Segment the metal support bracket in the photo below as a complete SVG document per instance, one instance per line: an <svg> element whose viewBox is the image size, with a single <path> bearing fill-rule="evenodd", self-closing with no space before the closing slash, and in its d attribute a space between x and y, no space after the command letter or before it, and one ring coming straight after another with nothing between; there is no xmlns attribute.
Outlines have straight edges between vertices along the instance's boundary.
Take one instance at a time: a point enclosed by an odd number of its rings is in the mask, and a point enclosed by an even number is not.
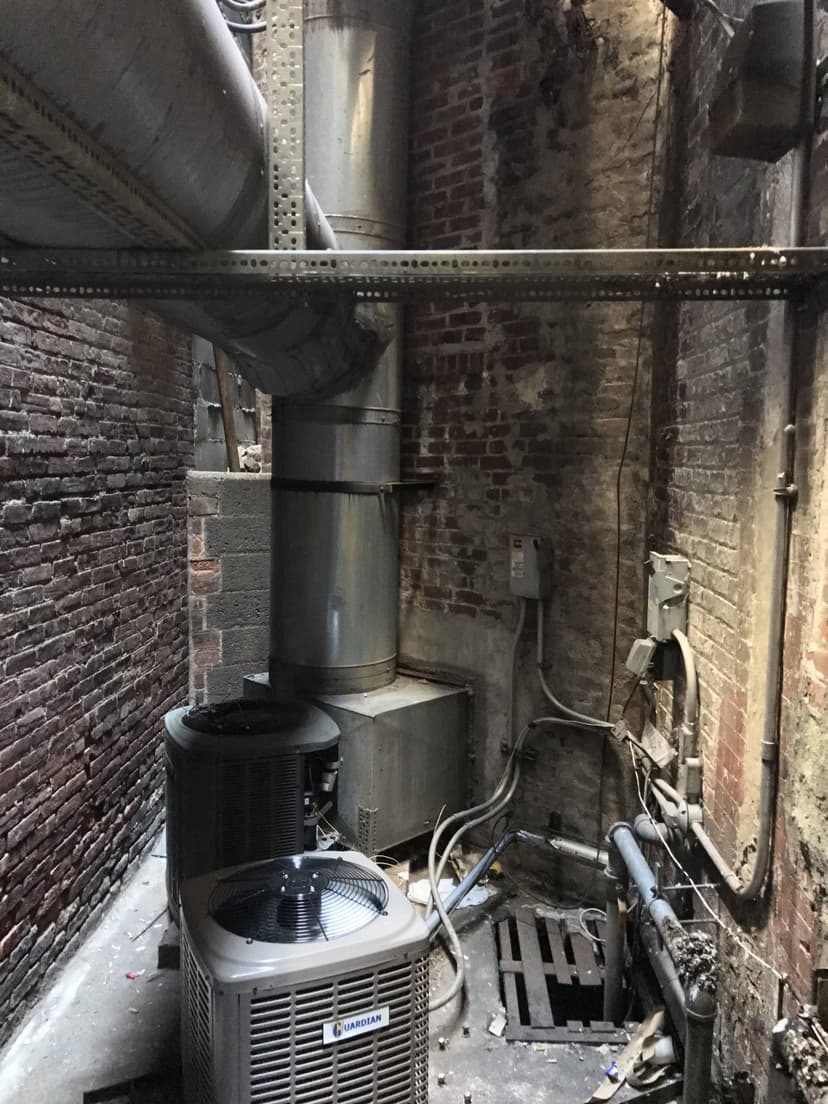
<svg viewBox="0 0 828 1104"><path fill-rule="evenodd" d="M266 0L267 85L270 117L269 166L269 238L270 248L276 250L302 250L306 248L305 223L304 103L304 5L302 0Z"/></svg>
<svg viewBox="0 0 828 1104"><path fill-rule="evenodd" d="M392 494L398 490L415 489L432 489L437 483L436 478L429 478L395 481L367 482L340 480L309 480L275 477L271 479L271 487L279 490L312 493L331 493L365 495L381 495Z"/></svg>

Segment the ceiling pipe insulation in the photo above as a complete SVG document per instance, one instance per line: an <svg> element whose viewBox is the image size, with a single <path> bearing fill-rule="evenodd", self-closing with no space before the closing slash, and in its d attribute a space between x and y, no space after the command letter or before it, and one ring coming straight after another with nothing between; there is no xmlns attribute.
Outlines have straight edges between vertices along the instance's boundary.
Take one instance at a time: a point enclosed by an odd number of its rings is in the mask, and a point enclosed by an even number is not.
<svg viewBox="0 0 828 1104"><path fill-rule="evenodd" d="M108 0L29 0L4 21L0 50L0 236L14 243L45 247L127 248L136 246L266 248L268 240L268 126L266 105L214 0L147 0L139 5ZM157 314L222 346L254 386L276 395L305 394L351 386L378 356L389 337L377 326L373 309L305 305L263 293L201 303L170 300L152 305ZM308 231L321 233L310 245L328 249L332 242L318 203L314 205Z"/></svg>

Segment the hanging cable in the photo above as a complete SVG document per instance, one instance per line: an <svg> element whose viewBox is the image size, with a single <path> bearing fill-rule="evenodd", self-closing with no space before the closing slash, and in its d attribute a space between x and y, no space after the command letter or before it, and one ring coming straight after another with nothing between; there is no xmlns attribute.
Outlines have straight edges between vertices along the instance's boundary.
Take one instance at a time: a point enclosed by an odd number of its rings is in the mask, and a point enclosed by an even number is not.
<svg viewBox="0 0 828 1104"><path fill-rule="evenodd" d="M492 798L472 809L457 813L447 819L435 830L430 844L428 856L428 875L431 894L431 903L437 911L446 933L455 963L455 976L449 988L430 1001L429 1011L437 1010L455 997L462 989L465 983L465 971L462 950L459 939L443 903L439 888L439 879L452 850L467 831L501 814L511 802L520 780L520 768L519 757L530 725L522 730L515 742L506 766ZM444 852L438 869L436 857L440 839L445 833L447 828L461 820L465 821L454 834Z"/></svg>
<svg viewBox="0 0 828 1104"><path fill-rule="evenodd" d="M614 693L620 613L622 518L622 482L628 454L638 389L638 385L643 347L646 303L642 300L639 315L637 343L626 426L616 480L616 541L614 610L611 652L611 661L606 720L610 721ZM663 87L665 72L665 58L667 11L665 7L662 14L657 84L647 211L646 236L646 247L650 249L652 238L659 125L661 116Z"/></svg>

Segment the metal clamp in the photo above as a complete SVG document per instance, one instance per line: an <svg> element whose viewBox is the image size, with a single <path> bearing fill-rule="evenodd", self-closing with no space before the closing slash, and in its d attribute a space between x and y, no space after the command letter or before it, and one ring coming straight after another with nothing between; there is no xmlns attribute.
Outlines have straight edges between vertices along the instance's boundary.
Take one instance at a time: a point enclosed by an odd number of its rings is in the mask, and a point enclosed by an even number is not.
<svg viewBox="0 0 828 1104"><path fill-rule="evenodd" d="M361 495L381 495L392 494L398 490L434 488L438 479L431 477L418 479L374 482L330 480L311 480L271 477L271 488L289 491L311 493L331 493Z"/></svg>

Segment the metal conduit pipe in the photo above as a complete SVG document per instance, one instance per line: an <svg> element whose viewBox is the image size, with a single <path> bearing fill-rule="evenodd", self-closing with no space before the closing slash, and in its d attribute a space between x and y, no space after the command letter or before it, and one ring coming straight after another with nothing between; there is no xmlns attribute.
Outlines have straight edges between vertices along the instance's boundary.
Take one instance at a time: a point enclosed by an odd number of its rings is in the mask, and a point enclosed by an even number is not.
<svg viewBox="0 0 828 1104"><path fill-rule="evenodd" d="M214 0L152 0L130 5L118 0L30 0L4 22L0 52L0 235L12 242L36 246L265 248L268 240L267 108ZM222 346L254 386L279 396L354 384L382 351L384 336L375 324L373 308L326 305L308 307L262 294L204 302L167 301L151 305L157 314ZM309 247L330 248L330 238L317 204L311 206Z"/></svg>
<svg viewBox="0 0 828 1104"><path fill-rule="evenodd" d="M445 911L450 914L462 901L509 846L515 842L541 847L546 847L562 855L593 866L604 865L609 861L608 853L604 849L591 847L578 841L558 836L545 836L522 829L507 831L496 843L492 845L457 886L452 890L443 903ZM438 912L431 912L426 921L430 934L435 934L440 928L442 922Z"/></svg>
<svg viewBox="0 0 828 1104"><path fill-rule="evenodd" d="M673 637L678 645L682 660L685 678L684 698L680 731L679 761L682 765L687 759L698 757L699 705L698 678L693 650L685 633L680 630L673 630Z"/></svg>
<svg viewBox="0 0 828 1104"><path fill-rule="evenodd" d="M635 838L634 832L631 826L623 822L614 824L607 833L612 848L616 848L624 863L630 878L635 884L639 892L642 909L648 913L662 938L670 939L670 924L680 928L680 923L670 903L658 894L655 877Z"/></svg>
<svg viewBox="0 0 828 1104"><path fill-rule="evenodd" d="M672 958L662 942L655 928L651 923L643 922L639 928L641 943L648 956L669 1012L673 1024L683 1046L686 1040L685 993Z"/></svg>
<svg viewBox="0 0 828 1104"><path fill-rule="evenodd" d="M684 1045L683 1092L683 1104L708 1104L711 1094L714 1030L717 1013L717 1002L714 995L694 984L685 995L685 1013L686 1021Z"/></svg>
<svg viewBox="0 0 828 1104"><path fill-rule="evenodd" d="M609 854L607 850L584 842L557 835L544 835L523 829L518 829L517 834L518 841L532 846L548 848L563 856L596 868L605 867L609 860Z"/></svg>
<svg viewBox="0 0 828 1104"><path fill-rule="evenodd" d="M506 849L517 837L517 832L509 831L493 844L456 887L451 892L443 902L444 911L450 915L488 871ZM426 919L426 923L430 936L434 936L442 924L442 919L437 911L433 911Z"/></svg>
<svg viewBox="0 0 828 1104"><path fill-rule="evenodd" d="M666 838L668 833L668 829L666 825L657 823L647 814L642 813L637 816L633 825L633 830L637 839L647 843L662 844Z"/></svg>
<svg viewBox="0 0 828 1104"><path fill-rule="evenodd" d="M396 675L398 596L398 495L389 489L400 480L401 364L401 309L384 307L393 339L379 361L366 358L358 384L347 389L323 393L313 401L274 401L273 437L270 683L275 693L342 693L371 690L391 683ZM404 244L407 190L407 134L411 29L415 0L305 0L306 166L333 234L342 249L390 249Z"/></svg>
<svg viewBox="0 0 828 1104"><path fill-rule="evenodd" d="M547 682L543 669L545 646L545 624L544 599L538 599L537 604L536 668L542 691L547 699L562 717L566 717L603 731L612 731L614 727L612 723L580 712L567 706L558 699Z"/></svg>
<svg viewBox="0 0 828 1104"><path fill-rule="evenodd" d="M754 901L761 894L770 868L778 776L779 732L782 697L782 683L791 526L796 493L794 480L797 358L799 353L797 303L786 300L778 370L779 384L783 399L782 414L777 432L777 476L773 492L776 502L772 536L772 562L768 580L768 624L765 645L766 664L763 682L764 687L758 820L754 864L749 876L744 880L725 860L705 830L693 827L694 835L736 899L743 902ZM816 0L804 0L804 57L801 122L803 138L792 155L790 213L786 245L794 247L804 244L807 223L814 115L816 68Z"/></svg>
<svg viewBox="0 0 828 1104"><path fill-rule="evenodd" d="M639 892L642 908L648 915L650 923L642 917L640 924L641 938L652 964L676 1029L684 1045L684 1104L708 1104L710 1096L713 1031L717 1010L717 1002L714 994L694 984L686 994L668 948L681 926L671 906L657 894L654 875L636 841L633 830L628 824L620 823L610 828L611 855L614 848Z"/></svg>

